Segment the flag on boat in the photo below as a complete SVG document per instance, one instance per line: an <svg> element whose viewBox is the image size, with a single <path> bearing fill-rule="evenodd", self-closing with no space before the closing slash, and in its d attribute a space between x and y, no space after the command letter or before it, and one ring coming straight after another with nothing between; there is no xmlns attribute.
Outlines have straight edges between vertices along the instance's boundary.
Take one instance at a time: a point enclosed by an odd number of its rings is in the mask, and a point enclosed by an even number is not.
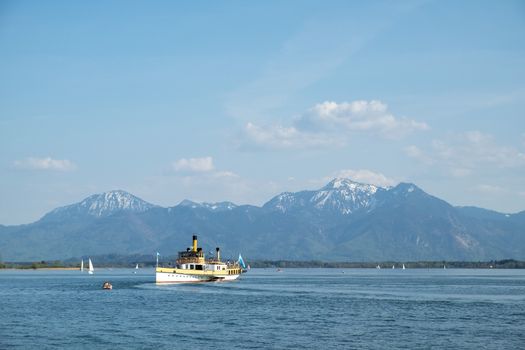
<svg viewBox="0 0 525 350"><path fill-rule="evenodd" d="M156 252L157 257L160 256L160 253L158 252Z"/></svg>
<svg viewBox="0 0 525 350"><path fill-rule="evenodd" d="M238 262L240 266L244 269L246 269L246 266L244 261L240 253L239 255Z"/></svg>

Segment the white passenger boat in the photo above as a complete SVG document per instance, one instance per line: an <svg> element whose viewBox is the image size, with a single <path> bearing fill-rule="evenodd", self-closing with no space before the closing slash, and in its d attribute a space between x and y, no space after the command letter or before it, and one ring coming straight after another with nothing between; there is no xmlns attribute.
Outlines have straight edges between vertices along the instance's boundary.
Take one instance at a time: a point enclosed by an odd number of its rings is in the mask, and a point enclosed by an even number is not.
<svg viewBox="0 0 525 350"><path fill-rule="evenodd" d="M189 283L202 282L228 281L237 279L241 275L244 262L241 257L240 262L227 263L220 261L220 249L216 247L216 256L207 260L202 248L197 246L197 236L193 235L193 247L179 253L174 267L160 267L157 262L156 273L156 283L178 283L191 282Z"/></svg>

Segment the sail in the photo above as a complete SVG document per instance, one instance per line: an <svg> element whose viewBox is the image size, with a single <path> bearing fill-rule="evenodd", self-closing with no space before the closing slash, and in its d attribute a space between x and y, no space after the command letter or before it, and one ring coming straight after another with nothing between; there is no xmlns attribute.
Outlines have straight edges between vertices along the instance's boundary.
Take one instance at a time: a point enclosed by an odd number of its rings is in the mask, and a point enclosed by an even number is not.
<svg viewBox="0 0 525 350"><path fill-rule="evenodd" d="M240 253L239 255L238 262L240 266L244 269L246 269L246 266L244 261Z"/></svg>
<svg viewBox="0 0 525 350"><path fill-rule="evenodd" d="M91 275L92 273L93 275L94 269L91 259L89 259L89 264L88 271Z"/></svg>
<svg viewBox="0 0 525 350"><path fill-rule="evenodd" d="M137 263L135 269L139 269L139 265Z"/></svg>
<svg viewBox="0 0 525 350"><path fill-rule="evenodd" d="M82 258L81 262L80 271L84 271L84 263Z"/></svg>

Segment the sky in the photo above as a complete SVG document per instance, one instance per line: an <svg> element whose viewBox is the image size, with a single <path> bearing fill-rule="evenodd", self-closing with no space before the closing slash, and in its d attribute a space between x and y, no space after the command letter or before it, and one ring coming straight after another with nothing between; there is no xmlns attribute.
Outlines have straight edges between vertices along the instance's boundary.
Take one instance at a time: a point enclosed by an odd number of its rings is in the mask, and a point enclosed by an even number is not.
<svg viewBox="0 0 525 350"><path fill-rule="evenodd" d="M77 202L92 194L121 188L155 205L174 206L185 198L199 202L231 201L237 204L261 205L280 192L320 188L335 177L347 177L359 182L388 186L410 181L429 193L457 206L471 205L507 213L525 211L525 1L86 1L6 1L0 2L0 225L32 223L54 208Z"/></svg>

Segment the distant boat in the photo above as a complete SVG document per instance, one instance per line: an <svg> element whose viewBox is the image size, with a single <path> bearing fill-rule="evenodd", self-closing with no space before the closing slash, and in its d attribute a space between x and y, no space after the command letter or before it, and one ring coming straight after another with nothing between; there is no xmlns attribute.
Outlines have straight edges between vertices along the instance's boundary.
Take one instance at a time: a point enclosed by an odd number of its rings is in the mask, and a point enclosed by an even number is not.
<svg viewBox="0 0 525 350"><path fill-rule="evenodd" d="M81 260L80 271L83 272L84 270L84 264L83 259Z"/></svg>
<svg viewBox="0 0 525 350"><path fill-rule="evenodd" d="M93 274L94 273L94 269L91 259L89 258L88 268L88 272L89 274Z"/></svg>
<svg viewBox="0 0 525 350"><path fill-rule="evenodd" d="M443 265L443 269L446 269L446 265Z"/></svg>
<svg viewBox="0 0 525 350"><path fill-rule="evenodd" d="M138 270L139 268L139 266L137 262L135 269Z"/></svg>
<svg viewBox="0 0 525 350"><path fill-rule="evenodd" d="M381 269L380 265L378 265L377 264L376 269Z"/></svg>
<svg viewBox="0 0 525 350"><path fill-rule="evenodd" d="M237 263L241 266L243 274L244 272L245 274L248 270L248 268L245 263L240 253L238 259Z"/></svg>
<svg viewBox="0 0 525 350"><path fill-rule="evenodd" d="M403 263L402 268L404 271L405 269L405 265Z"/></svg>
<svg viewBox="0 0 525 350"><path fill-rule="evenodd" d="M395 267L396 266L392 265L392 269L395 269Z"/></svg>

